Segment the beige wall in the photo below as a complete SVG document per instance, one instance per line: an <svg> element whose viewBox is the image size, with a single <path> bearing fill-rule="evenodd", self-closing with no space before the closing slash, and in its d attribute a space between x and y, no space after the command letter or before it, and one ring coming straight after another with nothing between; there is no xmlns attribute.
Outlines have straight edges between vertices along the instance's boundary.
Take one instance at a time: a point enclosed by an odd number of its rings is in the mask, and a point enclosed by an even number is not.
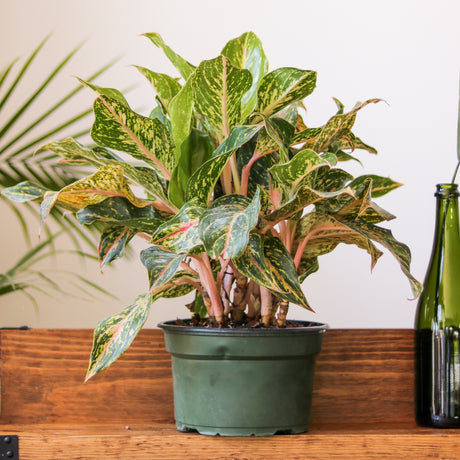
<svg viewBox="0 0 460 460"><path fill-rule="evenodd" d="M370 2L366 0L280 1L269 0L195 1L157 0L109 1L81 0L77 2L57 0L3 0L0 21L0 69L16 56L25 56L50 30L55 32L33 71L36 78L28 82L29 90L33 89L67 51L86 38L86 43L50 95L37 102L37 107L54 99L68 84L71 75L87 76L100 65L121 52L125 53L121 61L99 84L121 88L135 81L142 83L129 99L135 107L151 104L152 96L148 86L129 64L137 64L168 73L171 67L161 53L138 34L156 31L178 52L194 63L216 56L227 40L249 30L256 32L262 40L272 68L288 66L318 70L318 88L309 102L309 123L313 126L323 124L335 109L331 97L338 97L350 108L359 100L380 96L389 103L366 108L356 125L356 133L380 151L376 158L361 152L366 171L390 176L406 185L381 201L381 205L399 217L391 226L396 237L410 245L413 253L413 272L419 278L423 278L431 247L434 209L433 191L436 183L450 180L455 163L456 123L460 53L460 1L392 0ZM305 294L318 313L313 315L293 306L291 316L326 321L334 327L411 327L416 304L407 300L412 293L395 260L387 253L370 275L368 255L353 247L343 247L320 261L321 270L304 283ZM82 302L75 299L39 297L38 312L23 298L16 296L0 296L0 327L27 324L34 327L93 327L100 319L129 305L137 294L147 291L146 276L135 260L117 263L115 268L101 275L97 266L86 265L82 271L119 297L118 302L101 298L94 302ZM0 272L23 253L23 240L13 214L1 204ZM154 305L148 325L153 327L159 320L187 315L180 300L162 301ZM57 260L59 268L75 268L78 260ZM86 92L76 103L83 106L91 101L92 95Z"/></svg>

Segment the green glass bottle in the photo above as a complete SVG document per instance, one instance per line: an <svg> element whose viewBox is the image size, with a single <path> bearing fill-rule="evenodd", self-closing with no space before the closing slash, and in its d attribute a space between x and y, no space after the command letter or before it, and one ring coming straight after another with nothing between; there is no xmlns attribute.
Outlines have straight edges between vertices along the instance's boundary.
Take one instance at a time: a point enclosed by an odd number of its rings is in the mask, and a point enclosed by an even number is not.
<svg viewBox="0 0 460 460"><path fill-rule="evenodd" d="M433 247L430 261L424 283L424 290L419 300L415 323L416 334L415 391L416 419L420 425L435 427L460 427L460 235L458 209L458 200L459 192L456 184L439 184L436 193L436 223Z"/></svg>

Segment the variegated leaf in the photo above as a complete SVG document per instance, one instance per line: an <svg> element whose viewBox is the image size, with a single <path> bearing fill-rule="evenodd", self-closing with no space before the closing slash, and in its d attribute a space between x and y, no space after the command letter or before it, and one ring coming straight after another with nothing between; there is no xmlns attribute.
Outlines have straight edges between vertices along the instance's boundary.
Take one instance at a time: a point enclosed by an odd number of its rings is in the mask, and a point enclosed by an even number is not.
<svg viewBox="0 0 460 460"><path fill-rule="evenodd" d="M91 130L92 139L101 146L107 147L131 154L134 158L144 161L155 169L164 179L169 179L175 164L175 146L167 128L158 118L154 119L147 118L135 113L125 105L114 99L104 96L99 96L94 104L95 121Z"/></svg>
<svg viewBox="0 0 460 460"><path fill-rule="evenodd" d="M365 237L370 239L380 244L389 250L394 256L399 263L403 272L409 280L414 297L415 298L422 292L423 286L414 278L410 272L411 255L410 250L406 245L397 241L390 230L379 227L368 223L361 219L359 219L343 222L357 232Z"/></svg>
<svg viewBox="0 0 460 460"><path fill-rule="evenodd" d="M306 71L293 68L279 68L265 75L260 83L258 91L258 102L256 108L257 112L267 117L276 113L293 102L300 101L312 93L316 85L316 72L312 71Z"/></svg>
<svg viewBox="0 0 460 460"><path fill-rule="evenodd" d="M202 203L207 205L214 187L225 165L235 150L251 140L261 127L253 124L252 126L237 126L232 129L229 136L215 151L212 158L204 163L192 176L188 182L186 196L187 201L196 198Z"/></svg>
<svg viewBox="0 0 460 460"><path fill-rule="evenodd" d="M174 252L182 252L186 253L198 246L201 245L201 241L198 228L200 217L204 213L204 208L195 200L191 200L184 205L176 215L166 222L159 226L155 233L153 234L151 242L156 245Z"/></svg>
<svg viewBox="0 0 460 460"><path fill-rule="evenodd" d="M351 182L350 186L354 189L358 189L371 179L372 183L371 192L373 199L384 195L393 190L399 188L402 184L394 181L390 178L374 175L364 175L356 178Z"/></svg>
<svg viewBox="0 0 460 460"><path fill-rule="evenodd" d="M107 368L126 351L146 321L151 305L154 300L151 294L149 293L137 297L134 303L123 311L100 322L97 326L94 332L94 339L90 359L89 366L86 377L86 381L99 372Z"/></svg>
<svg viewBox="0 0 460 460"><path fill-rule="evenodd" d="M361 150L365 150L373 154L377 154L377 150L373 147L367 144L366 144L360 139L352 133L350 131L346 137L341 140L343 149L349 149L354 150L356 149Z"/></svg>
<svg viewBox="0 0 460 460"><path fill-rule="evenodd" d="M241 120L245 120L253 111L257 102L257 90L259 83L262 78L268 71L268 61L265 55L260 39L252 32L248 32L228 42L223 49L221 54L227 57L231 61L233 65L242 69L247 69L251 72L252 78L252 84L249 90L242 96Z"/></svg>
<svg viewBox="0 0 460 460"><path fill-rule="evenodd" d="M159 225L163 222L162 217L152 206L141 208L134 206L127 199L120 197L111 197L98 204L88 206L82 209L77 212L77 217L80 223L88 225L97 222L108 222L115 223L143 231L154 232Z"/></svg>
<svg viewBox="0 0 460 460"><path fill-rule="evenodd" d="M296 268L290 255L279 239L275 238L266 238L262 235L257 233L252 233L249 238L249 242L245 250L241 256L233 260L236 267L240 273L253 280L258 284L268 289L279 297L311 310L298 282Z"/></svg>
<svg viewBox="0 0 460 460"><path fill-rule="evenodd" d="M140 66L135 66L140 73L147 79L154 89L157 95L163 106L167 109L171 101L177 94L181 90L181 86L179 82L175 79L166 74L154 72L144 67Z"/></svg>
<svg viewBox="0 0 460 460"><path fill-rule="evenodd" d="M257 191L252 201L248 198L241 195L226 195L216 200L212 204L201 216L198 229L202 241L208 254L211 258L216 259L221 256L226 259L232 259L240 256L248 243L250 231L257 225L259 216L260 206L259 191Z"/></svg>
<svg viewBox="0 0 460 460"><path fill-rule="evenodd" d="M118 101L124 105L129 106L129 105L123 94L118 90L113 88L109 88L101 87L90 82L85 81L79 78L77 78L80 83L85 86L91 89L99 95L102 96L107 96Z"/></svg>
<svg viewBox="0 0 460 460"><path fill-rule="evenodd" d="M2 195L13 201L20 202L26 202L38 199L43 197L48 190L40 185L33 183L29 181L23 181L11 187L6 188L1 191Z"/></svg>
<svg viewBox="0 0 460 460"><path fill-rule="evenodd" d="M269 214L264 216L264 219L268 222L275 223L290 218L301 211L307 206L323 202L323 201L328 202L328 201L341 196L348 196L353 195L353 191L348 186L335 192L323 192L316 190L314 190L307 186L301 186L291 199L280 207Z"/></svg>
<svg viewBox="0 0 460 460"><path fill-rule="evenodd" d="M153 44L163 50L163 51L170 61L176 68L180 73L186 81L194 71L195 67L176 53L167 45L166 45L159 33L145 33L144 36L151 40Z"/></svg>
<svg viewBox="0 0 460 460"><path fill-rule="evenodd" d="M338 168L334 168L324 167L317 170L317 171L313 186L315 190L324 191L336 191L342 189L353 180L353 176L347 172Z"/></svg>
<svg viewBox="0 0 460 460"><path fill-rule="evenodd" d="M124 197L137 207L143 207L151 205L151 201L137 198L126 183L123 176L123 169L119 166L104 166L89 177L79 180L65 187L55 194L45 194L46 204L44 199L42 203L42 217L46 217L53 204L58 200L61 205L69 206L76 210L84 208L90 205L99 203L110 197Z"/></svg>
<svg viewBox="0 0 460 460"><path fill-rule="evenodd" d="M270 174L276 182L290 191L293 192L301 186L307 176L317 169L323 166L330 166L330 163L312 150L302 150L295 155L288 163L277 164L270 168Z"/></svg>
<svg viewBox="0 0 460 460"><path fill-rule="evenodd" d="M105 165L118 166L122 168L125 177L141 186L151 195L156 199L168 206L171 205L165 195L163 187L154 169L146 167L137 167L125 161L123 161L110 151L86 148L73 138L67 138L62 141L48 143L39 149L39 151L49 150L63 157L66 161L73 162L86 162L98 168Z"/></svg>
<svg viewBox="0 0 460 460"><path fill-rule="evenodd" d="M294 250L305 238L307 242L302 258L311 259L328 253L334 250L338 244L342 243L355 245L362 249L366 250L371 256L371 267L374 267L377 261L382 254L372 243L369 239L358 233L345 224L339 221L332 216L325 214L316 212L312 212L302 217L297 223L294 241Z"/></svg>
<svg viewBox="0 0 460 460"><path fill-rule="evenodd" d="M355 121L357 112L368 104L380 102L380 99L371 99L361 104L358 104L354 109L347 113L336 115L330 119L322 129L315 141L313 148L316 152L326 151L330 144L343 137L348 135L350 133Z"/></svg>
<svg viewBox="0 0 460 460"><path fill-rule="evenodd" d="M256 148L259 153L263 155L277 151L288 146L295 130L294 126L284 119L277 117L272 117L272 118L264 120L264 128L259 133L257 140L257 146Z"/></svg>
<svg viewBox="0 0 460 460"><path fill-rule="evenodd" d="M141 251L140 256L141 261L147 269L149 277L150 287L152 291L154 291L159 288L171 279L177 271L184 256L184 254L178 254L156 246L152 246Z"/></svg>
<svg viewBox="0 0 460 460"><path fill-rule="evenodd" d="M310 275L314 273L319 270L319 265L317 257L309 258L303 257L300 262L299 266L297 269L299 283L303 283L304 280Z"/></svg>
<svg viewBox="0 0 460 460"><path fill-rule="evenodd" d="M242 120L241 109L241 101L244 94L250 89L252 82L252 78L251 74L248 70L235 67L225 56L220 56L212 60L203 61L196 70L192 81L195 111L200 117L204 118L214 133L221 142L229 136L231 128L240 124Z"/></svg>
<svg viewBox="0 0 460 460"><path fill-rule="evenodd" d="M101 235L98 248L98 254L101 268L108 264L114 260L123 256L124 250L129 242L136 233L133 229L125 226L112 226L104 230Z"/></svg>
<svg viewBox="0 0 460 460"><path fill-rule="evenodd" d="M262 191L269 192L270 184L270 175L268 171L269 169L270 159L264 156L253 163L250 170L249 175L247 195L248 197L252 198L258 189L262 189ZM248 142L236 151L236 158L238 171L241 178L243 167L245 167L254 155L255 142Z"/></svg>

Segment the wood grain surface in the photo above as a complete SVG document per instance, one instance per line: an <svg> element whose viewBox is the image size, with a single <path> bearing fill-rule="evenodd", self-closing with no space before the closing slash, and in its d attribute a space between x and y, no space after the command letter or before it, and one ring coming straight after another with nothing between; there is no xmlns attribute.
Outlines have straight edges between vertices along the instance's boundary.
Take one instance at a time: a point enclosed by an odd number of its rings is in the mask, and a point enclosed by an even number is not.
<svg viewBox="0 0 460 460"><path fill-rule="evenodd" d="M163 336L160 330L142 330L130 348L114 365L85 384L84 380L92 339L92 330L1 330L0 336L1 415L0 420L0 434L19 434L21 459L113 458L210 459L239 459L368 458L426 458L434 454L438 458L457 458L460 447L460 432L453 430L434 430L416 427L413 417L413 332L409 330L330 330L325 334L322 353L318 356L310 433L301 435L264 438L222 438L180 433L175 430L174 421L170 359L164 348Z"/></svg>

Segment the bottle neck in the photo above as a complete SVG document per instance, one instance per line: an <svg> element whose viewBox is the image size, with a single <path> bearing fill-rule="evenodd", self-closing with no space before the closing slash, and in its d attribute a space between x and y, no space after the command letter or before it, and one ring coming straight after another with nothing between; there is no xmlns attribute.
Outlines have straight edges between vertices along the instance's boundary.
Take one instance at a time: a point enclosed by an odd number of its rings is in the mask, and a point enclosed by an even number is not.
<svg viewBox="0 0 460 460"><path fill-rule="evenodd" d="M435 239L435 243L434 248L445 248L449 246L453 243L458 244L460 233L458 213L458 200L459 192L456 184L441 184L437 186L437 190L435 194L436 198L436 216Z"/></svg>

